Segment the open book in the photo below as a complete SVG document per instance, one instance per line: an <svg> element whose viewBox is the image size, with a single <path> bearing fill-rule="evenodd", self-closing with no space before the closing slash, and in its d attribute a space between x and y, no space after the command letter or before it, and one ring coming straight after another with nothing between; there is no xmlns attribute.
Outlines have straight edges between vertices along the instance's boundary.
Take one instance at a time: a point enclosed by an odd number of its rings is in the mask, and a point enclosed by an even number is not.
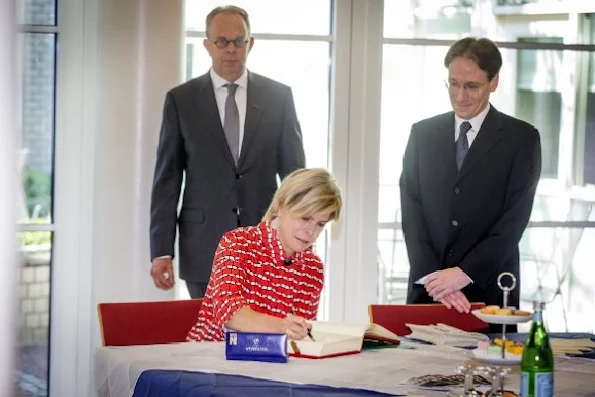
<svg viewBox="0 0 595 397"><path fill-rule="evenodd" d="M399 345L399 340L397 335L383 327L376 324L358 324L334 322L323 322L313 321L311 331L314 341L307 338L297 341L288 341L288 352L292 355L297 357L314 358L324 358L357 353L361 351L364 344L364 340L381 345Z"/></svg>

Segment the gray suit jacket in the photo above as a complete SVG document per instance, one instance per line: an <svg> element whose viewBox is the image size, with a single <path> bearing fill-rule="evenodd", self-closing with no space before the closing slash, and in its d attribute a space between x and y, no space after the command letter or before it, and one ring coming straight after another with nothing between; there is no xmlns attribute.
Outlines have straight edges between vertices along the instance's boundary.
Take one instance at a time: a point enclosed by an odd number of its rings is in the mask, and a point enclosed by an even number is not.
<svg viewBox="0 0 595 397"><path fill-rule="evenodd" d="M179 233L179 261L181 278L193 282L205 282L209 280L214 254L219 241L224 233L239 226L256 225L261 219L269 205L277 186L277 176L283 178L294 170L306 166L300 128L296 115L291 88L255 73L248 72L247 106L243 141L237 168L227 144L221 123L211 79L208 73L172 89L166 94L151 199L150 242L152 258L168 255L173 256L177 225ZM182 187L184 185L181 209L178 215L177 207Z"/></svg>

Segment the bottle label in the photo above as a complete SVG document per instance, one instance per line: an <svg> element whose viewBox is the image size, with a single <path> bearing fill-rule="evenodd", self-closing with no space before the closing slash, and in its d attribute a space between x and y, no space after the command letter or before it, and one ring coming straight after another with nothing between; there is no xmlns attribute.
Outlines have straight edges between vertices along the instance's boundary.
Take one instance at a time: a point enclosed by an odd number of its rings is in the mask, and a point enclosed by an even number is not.
<svg viewBox="0 0 595 397"><path fill-rule="evenodd" d="M543 317L542 312L537 311L533 313L533 318L532 320L536 322L543 322Z"/></svg>
<svg viewBox="0 0 595 397"><path fill-rule="evenodd" d="M528 397L529 395L529 373L525 372L521 372L520 387L520 396L523 397Z"/></svg>
<svg viewBox="0 0 595 397"><path fill-rule="evenodd" d="M553 382L553 372L548 372L536 373L532 374L524 371L521 373L520 386L521 397L551 397L554 395ZM531 382L531 377L533 377L533 382Z"/></svg>
<svg viewBox="0 0 595 397"><path fill-rule="evenodd" d="M553 372L546 372L544 373L535 373L535 397L550 397L554 395L553 384Z"/></svg>

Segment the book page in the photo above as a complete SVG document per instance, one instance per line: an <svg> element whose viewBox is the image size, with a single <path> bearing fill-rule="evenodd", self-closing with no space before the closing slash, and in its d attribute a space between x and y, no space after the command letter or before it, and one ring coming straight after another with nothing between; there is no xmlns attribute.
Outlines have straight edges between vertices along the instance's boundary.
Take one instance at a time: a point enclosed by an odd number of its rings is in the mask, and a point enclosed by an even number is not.
<svg viewBox="0 0 595 397"><path fill-rule="evenodd" d="M356 351L360 351L362 346L363 336L353 336L320 332L314 333L313 334L315 341L306 338L302 340L288 342L288 351L295 354L294 343L300 354L305 356L320 357Z"/></svg>
<svg viewBox="0 0 595 397"><path fill-rule="evenodd" d="M362 337L368 328L369 324L346 323L338 322L312 321L309 323L312 324L312 333L315 339L316 339L315 333L320 333L344 335L348 335L353 336Z"/></svg>
<svg viewBox="0 0 595 397"><path fill-rule="evenodd" d="M337 342L351 339L355 338L359 338L362 336L353 336L345 334L341 334L322 332L318 331L316 332L312 332L313 338L314 336L315 341L312 341L306 338L303 340L304 342L313 343L329 344Z"/></svg>
<svg viewBox="0 0 595 397"><path fill-rule="evenodd" d="M369 334L388 339L393 340L399 340L398 336L394 333L383 327L377 324L370 324L368 328L366 333Z"/></svg>

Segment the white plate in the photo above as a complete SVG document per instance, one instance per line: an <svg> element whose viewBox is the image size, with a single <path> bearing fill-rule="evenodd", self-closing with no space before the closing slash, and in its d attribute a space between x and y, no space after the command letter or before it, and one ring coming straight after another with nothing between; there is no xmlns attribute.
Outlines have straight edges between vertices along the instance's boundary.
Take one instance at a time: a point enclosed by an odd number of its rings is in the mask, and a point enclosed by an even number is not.
<svg viewBox="0 0 595 397"><path fill-rule="evenodd" d="M479 309L477 310L473 310L471 313L483 321L487 323L500 324L514 324L526 322L532 320L532 314L527 315L523 316L517 315L503 315L487 314L481 313Z"/></svg>
<svg viewBox="0 0 595 397"><path fill-rule="evenodd" d="M487 355L487 351L482 349L475 349L471 351L471 356L477 360L483 363L498 365L516 365L521 363L522 355L515 355L506 351L504 359L499 356L491 355Z"/></svg>

